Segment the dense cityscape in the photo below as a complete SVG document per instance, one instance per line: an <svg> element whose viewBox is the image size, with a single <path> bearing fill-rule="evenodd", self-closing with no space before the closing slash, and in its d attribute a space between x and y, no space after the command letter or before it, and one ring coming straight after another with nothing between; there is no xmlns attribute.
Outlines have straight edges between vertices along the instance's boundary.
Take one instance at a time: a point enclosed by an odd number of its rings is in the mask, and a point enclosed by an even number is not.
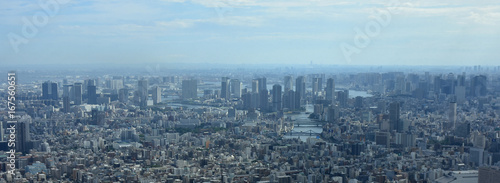
<svg viewBox="0 0 500 183"><path fill-rule="evenodd" d="M4 77L0 86L0 122L0 182L166 182L170 183L213 182L242 182L317 183L321 182L344 183L370 182L425 183L494 182L500 179L500 66L429 67L333 66L311 64L298 66L254 66L250 65L207 68L200 66L181 68L145 67L115 68L53 69L22 68L13 71L1 70Z"/></svg>

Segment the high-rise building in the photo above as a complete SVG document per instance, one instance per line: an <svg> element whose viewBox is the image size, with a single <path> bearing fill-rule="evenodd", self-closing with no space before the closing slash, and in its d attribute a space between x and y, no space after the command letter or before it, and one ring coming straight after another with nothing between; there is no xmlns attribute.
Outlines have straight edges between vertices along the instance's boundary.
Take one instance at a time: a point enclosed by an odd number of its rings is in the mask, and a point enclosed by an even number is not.
<svg viewBox="0 0 500 183"><path fill-rule="evenodd" d="M42 84L42 98L46 100L58 100L58 90L57 83L52 83L54 82L47 81Z"/></svg>
<svg viewBox="0 0 500 183"><path fill-rule="evenodd" d="M363 108L363 97L359 96L355 97L355 102L354 104L355 108L359 108L357 109Z"/></svg>
<svg viewBox="0 0 500 183"><path fill-rule="evenodd" d="M466 87L464 86L459 86L461 85L457 86L456 85L455 90L456 102L460 104L463 104L464 103L466 98L465 99L466 95Z"/></svg>
<svg viewBox="0 0 500 183"><path fill-rule="evenodd" d="M442 80L440 74L439 76L435 76L434 79L434 83L433 87L435 95L436 94L440 94L441 92L441 84Z"/></svg>
<svg viewBox="0 0 500 183"><path fill-rule="evenodd" d="M457 103L455 102L450 102L449 107L449 121L451 125L451 128L452 130L456 128L455 127L457 119Z"/></svg>
<svg viewBox="0 0 500 183"><path fill-rule="evenodd" d="M1 120L0 122L0 142L3 142L4 140L3 136L4 136L3 122Z"/></svg>
<svg viewBox="0 0 500 183"><path fill-rule="evenodd" d="M30 135L30 130L29 125L31 122L31 117L27 116L23 116L17 123L16 128L16 146L17 152L21 152L24 154L29 153L30 148L31 150L30 143L31 140Z"/></svg>
<svg viewBox="0 0 500 183"><path fill-rule="evenodd" d="M471 83L470 92L471 96L476 97L481 96L485 96L487 92L487 80L486 76L482 75L478 75L480 76L475 76L471 79Z"/></svg>
<svg viewBox="0 0 500 183"><path fill-rule="evenodd" d="M88 102L86 103L91 104L97 104L97 99L96 86L94 85L88 85L87 90L87 96Z"/></svg>
<svg viewBox="0 0 500 183"><path fill-rule="evenodd" d="M282 89L281 85L277 84L275 84L274 86L273 84L272 95L272 101L273 111L281 111L282 109Z"/></svg>
<svg viewBox="0 0 500 183"><path fill-rule="evenodd" d="M84 80L84 82L82 88L84 96L87 97L88 95L87 96L88 92L88 86L96 86L96 82L97 83L95 79L88 79Z"/></svg>
<svg viewBox="0 0 500 183"><path fill-rule="evenodd" d="M329 123L333 123L337 121L339 117L339 110L338 108L334 106L330 106L329 108L328 106L327 116L327 120Z"/></svg>
<svg viewBox="0 0 500 183"><path fill-rule="evenodd" d="M155 105L161 103L162 97L161 98L162 94L162 90L159 86L155 86L155 88L154 86L152 92L153 104Z"/></svg>
<svg viewBox="0 0 500 183"><path fill-rule="evenodd" d="M260 91L259 88L259 81L257 79L253 79L252 82L252 92L254 93L258 93Z"/></svg>
<svg viewBox="0 0 500 183"><path fill-rule="evenodd" d="M268 90L267 87L267 79L264 77L260 78L258 78L258 82L259 88L258 86L259 90L258 90L259 92L263 90Z"/></svg>
<svg viewBox="0 0 500 183"><path fill-rule="evenodd" d="M298 78L297 76L296 83L296 96L299 96L301 100L305 98L306 88L305 81L306 81L304 76L299 76Z"/></svg>
<svg viewBox="0 0 500 183"><path fill-rule="evenodd" d="M76 105L81 105L82 103L82 83L74 83L73 88L72 86L73 91L74 103Z"/></svg>
<svg viewBox="0 0 500 183"><path fill-rule="evenodd" d="M293 89L293 77L291 76L285 76L284 79L284 91L286 92Z"/></svg>
<svg viewBox="0 0 500 183"><path fill-rule="evenodd" d="M193 99L197 98L197 80L183 80L182 83L182 99L184 100Z"/></svg>
<svg viewBox="0 0 500 183"><path fill-rule="evenodd" d="M305 98L306 87L305 84L305 78L304 76L300 76L296 78L295 93L295 101L296 109L301 109L302 105L303 98L304 100Z"/></svg>
<svg viewBox="0 0 500 183"><path fill-rule="evenodd" d="M499 179L500 181L500 167L496 166L486 167L486 166L484 167L480 167L478 173L478 183L487 183L498 182Z"/></svg>
<svg viewBox="0 0 500 183"><path fill-rule="evenodd" d="M261 90L260 93L258 93L260 100L259 98L259 103L260 111L263 112L268 112L269 110L269 101L268 90Z"/></svg>
<svg viewBox="0 0 500 183"><path fill-rule="evenodd" d="M343 90L345 91L339 91L337 95L337 99L340 107L347 107L348 103L348 90Z"/></svg>
<svg viewBox="0 0 500 183"><path fill-rule="evenodd" d="M63 96L63 110L66 114L67 113L70 111L70 101L69 96L65 96L64 98Z"/></svg>
<svg viewBox="0 0 500 183"><path fill-rule="evenodd" d="M143 107L146 106L147 106L148 95L148 81L146 79L142 79L138 81L138 88L139 102L139 106Z"/></svg>
<svg viewBox="0 0 500 183"><path fill-rule="evenodd" d="M110 88L115 90L119 90L119 89L123 88L123 78L119 77L113 77L113 81L112 79Z"/></svg>
<svg viewBox="0 0 500 183"><path fill-rule="evenodd" d="M318 93L321 89L320 86L321 88L320 83L320 78L313 78L312 83L312 94L314 99L318 94Z"/></svg>
<svg viewBox="0 0 500 183"><path fill-rule="evenodd" d="M474 164L474 166L483 166L484 162L484 148L471 147L469 150L469 158L470 162Z"/></svg>
<svg viewBox="0 0 500 183"><path fill-rule="evenodd" d="M128 93L128 89L124 88L122 88L118 90L118 97L120 102L124 102L124 103L128 102L128 98L129 94Z"/></svg>
<svg viewBox="0 0 500 183"><path fill-rule="evenodd" d="M400 125L400 103L398 102L393 102L390 104L389 111L389 118L390 130L396 130L399 132L401 132L399 125Z"/></svg>
<svg viewBox="0 0 500 183"><path fill-rule="evenodd" d="M72 85L65 84L64 86L63 84L63 93L62 97L70 97L70 90L72 86Z"/></svg>
<svg viewBox="0 0 500 183"><path fill-rule="evenodd" d="M251 108L252 108L252 103L251 105L252 99L252 93L247 93L249 92L245 93L242 96L243 105L243 109L248 110Z"/></svg>
<svg viewBox="0 0 500 183"><path fill-rule="evenodd" d="M335 83L333 78L329 78L327 81L326 92L326 99L333 102L335 99Z"/></svg>
<svg viewBox="0 0 500 183"><path fill-rule="evenodd" d="M255 109L260 107L260 101L261 99L259 93L251 93L250 98L251 100L250 104L250 108Z"/></svg>
<svg viewBox="0 0 500 183"><path fill-rule="evenodd" d="M287 90L289 91L285 91L283 97L283 108L287 108L287 109L292 111L295 110L296 105L295 102L296 100L295 95L295 91L291 90Z"/></svg>
<svg viewBox="0 0 500 183"><path fill-rule="evenodd" d="M221 84L221 98L228 100L229 100L231 95L230 94L230 83L229 83L230 81L228 77L222 77Z"/></svg>
<svg viewBox="0 0 500 183"><path fill-rule="evenodd" d="M242 85L240 81L237 79L232 79L230 82L231 88L230 86L231 94L232 94L234 98L241 98L241 85Z"/></svg>

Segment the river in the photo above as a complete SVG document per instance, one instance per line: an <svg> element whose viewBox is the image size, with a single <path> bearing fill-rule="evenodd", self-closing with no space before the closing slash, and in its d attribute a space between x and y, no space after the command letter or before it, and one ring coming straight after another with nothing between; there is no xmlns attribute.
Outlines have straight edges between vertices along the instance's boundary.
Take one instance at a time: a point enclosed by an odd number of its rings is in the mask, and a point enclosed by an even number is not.
<svg viewBox="0 0 500 183"><path fill-rule="evenodd" d="M306 104L306 112L301 112L297 114L289 113L291 114L285 114L286 117L291 117L295 126L293 132L306 132L312 131L314 133L322 133L322 127L323 123L308 118L309 114L313 112L314 108L313 109L313 104ZM364 91L349 90L349 97L354 98L358 96L365 97L369 97L373 96ZM295 135L286 135L285 138L299 138L306 143L307 138L311 137L318 138L313 134L312 136L308 135L304 136L305 135L299 136ZM181 106L191 108L198 108L205 107L207 106L202 106L183 104L176 103L172 103L168 105L174 107L179 107ZM167 99L166 101L172 101Z"/></svg>

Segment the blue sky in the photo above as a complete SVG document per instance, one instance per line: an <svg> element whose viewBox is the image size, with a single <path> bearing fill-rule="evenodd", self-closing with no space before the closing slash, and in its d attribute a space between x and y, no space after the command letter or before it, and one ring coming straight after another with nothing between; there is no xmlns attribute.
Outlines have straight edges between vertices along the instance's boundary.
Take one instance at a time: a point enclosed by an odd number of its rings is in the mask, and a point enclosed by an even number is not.
<svg viewBox="0 0 500 183"><path fill-rule="evenodd" d="M182 0L140 1L122 0L96 1L59 0L57 11L43 19L48 13L37 1L21 0L17 1L0 0L0 62L27 64L41 63L60 64L83 63L113 63L122 64L146 62L151 63L222 63L251 64L255 63L292 64L306 64L312 62L316 64L361 65L500 65L500 3L493 0L486 0L475 2L467 0L410 0L379 1L375 0L341 0L337 1L317 0ZM372 35L367 37L370 42L356 45L355 39L360 38L355 30L360 30L363 35L372 30ZM36 27L37 32L30 35L22 33L27 21ZM385 25L377 19L382 11L389 15ZM54 4L57 0L41 0ZM352 47L346 51L346 44Z"/></svg>

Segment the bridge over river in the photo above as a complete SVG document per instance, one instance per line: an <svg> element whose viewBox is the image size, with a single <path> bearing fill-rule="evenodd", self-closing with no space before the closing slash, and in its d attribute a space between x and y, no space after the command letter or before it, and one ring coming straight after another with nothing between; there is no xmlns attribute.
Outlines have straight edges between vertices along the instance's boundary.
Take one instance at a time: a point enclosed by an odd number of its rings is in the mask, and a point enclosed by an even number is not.
<svg viewBox="0 0 500 183"><path fill-rule="evenodd" d="M317 133L319 132L311 130L305 131L301 131L294 130L290 131L284 134L284 135L289 136L318 136L322 133Z"/></svg>

